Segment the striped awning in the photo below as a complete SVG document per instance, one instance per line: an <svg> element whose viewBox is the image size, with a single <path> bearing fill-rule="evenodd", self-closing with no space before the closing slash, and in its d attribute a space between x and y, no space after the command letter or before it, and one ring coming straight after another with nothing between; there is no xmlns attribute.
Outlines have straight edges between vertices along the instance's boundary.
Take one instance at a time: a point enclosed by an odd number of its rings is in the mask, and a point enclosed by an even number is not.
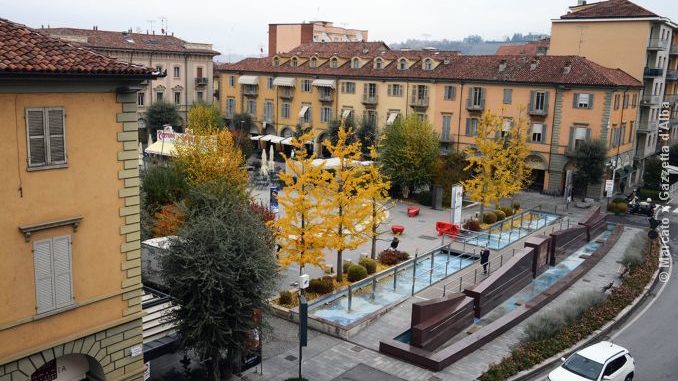
<svg viewBox="0 0 678 381"><path fill-rule="evenodd" d="M248 75L241 75L238 79L238 84L243 85L258 85L258 76Z"/></svg>
<svg viewBox="0 0 678 381"><path fill-rule="evenodd" d="M335 80L327 79L315 79L317 80L313 80L312 84L313 86L322 87L328 87L334 89L335 89L336 85L336 81Z"/></svg>
<svg viewBox="0 0 678 381"><path fill-rule="evenodd" d="M295 87L295 79L291 77L275 77L273 81L273 85L275 86L294 87Z"/></svg>

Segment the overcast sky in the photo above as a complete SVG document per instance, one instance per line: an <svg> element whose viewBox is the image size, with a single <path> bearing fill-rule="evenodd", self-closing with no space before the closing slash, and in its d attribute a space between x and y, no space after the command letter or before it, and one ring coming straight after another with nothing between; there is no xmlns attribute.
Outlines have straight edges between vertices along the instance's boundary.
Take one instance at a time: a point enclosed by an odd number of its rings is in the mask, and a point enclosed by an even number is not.
<svg viewBox="0 0 678 381"><path fill-rule="evenodd" d="M166 17L169 31L186 41L211 43L226 58L231 54L257 54L261 48L267 52L267 23L290 23L319 19L332 21L337 25L369 30L369 40L382 40L388 43L400 42L409 38L428 39L460 39L471 34L481 35L485 39L502 39L515 33L550 33L550 19L566 13L568 6L575 4L577 0L468 0L464 1L444 0L435 1L427 0L350 0L320 1L300 0L270 1L256 0L232 1L200 0L196 1L178 0L121 0L109 1L87 0L0 0L0 16L33 27L48 26L90 28L96 24L102 30L150 29L152 20L157 34L160 30L160 16ZM638 0L636 3L658 14L678 21L678 0Z"/></svg>

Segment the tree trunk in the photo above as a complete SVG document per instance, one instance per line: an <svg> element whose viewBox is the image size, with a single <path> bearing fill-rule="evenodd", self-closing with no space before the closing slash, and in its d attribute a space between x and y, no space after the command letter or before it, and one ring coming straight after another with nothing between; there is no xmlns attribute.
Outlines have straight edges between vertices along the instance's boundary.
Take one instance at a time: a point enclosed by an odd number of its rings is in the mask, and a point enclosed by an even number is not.
<svg viewBox="0 0 678 381"><path fill-rule="evenodd" d="M377 233L377 229L378 227L376 221L376 214L377 216L376 207L376 202L373 198L372 203L372 224L371 228L372 232L371 247L371 257L372 259L376 259L376 253Z"/></svg>
<svg viewBox="0 0 678 381"><path fill-rule="evenodd" d="M402 185L401 188L402 195L405 199L409 197L410 190L408 186L406 185Z"/></svg>
<svg viewBox="0 0 678 381"><path fill-rule="evenodd" d="M481 201L480 205L480 209L479 220L482 224L484 221L484 215L483 217L484 211L484 202Z"/></svg>
<svg viewBox="0 0 678 381"><path fill-rule="evenodd" d="M212 351L210 365L211 363L210 370L210 379L213 381L221 381L220 357L220 356L219 352L218 350L213 352ZM230 356L230 352L229 350L229 354Z"/></svg>
<svg viewBox="0 0 678 381"><path fill-rule="evenodd" d="M342 251L341 249L337 251L337 274L336 278L340 283L343 279L343 257L342 259L343 249Z"/></svg>
<svg viewBox="0 0 678 381"><path fill-rule="evenodd" d="M234 345L229 346L226 360L227 366L227 379L230 379L234 373L235 374L240 373L241 369L241 353L239 348Z"/></svg>

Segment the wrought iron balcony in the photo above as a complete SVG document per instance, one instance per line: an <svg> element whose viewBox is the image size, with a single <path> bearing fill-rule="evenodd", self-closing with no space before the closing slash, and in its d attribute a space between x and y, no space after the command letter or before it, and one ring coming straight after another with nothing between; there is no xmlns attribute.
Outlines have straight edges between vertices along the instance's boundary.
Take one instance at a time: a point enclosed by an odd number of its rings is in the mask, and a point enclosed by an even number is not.
<svg viewBox="0 0 678 381"><path fill-rule="evenodd" d="M678 70L667 70L666 78L672 80L674 80L678 79Z"/></svg>
<svg viewBox="0 0 678 381"><path fill-rule="evenodd" d="M663 74L663 68L653 67L646 66L644 69L644 76L647 77L661 77Z"/></svg>
<svg viewBox="0 0 678 381"><path fill-rule="evenodd" d="M283 99L293 99L294 95L294 91L291 89L287 87L285 87L279 89L279 97Z"/></svg>
<svg viewBox="0 0 678 381"><path fill-rule="evenodd" d="M534 108L530 108L529 110L529 114L535 116L543 116L547 115L548 111L547 108L539 109Z"/></svg>
<svg viewBox="0 0 678 381"><path fill-rule="evenodd" d="M640 132L654 132L658 129L658 125L657 121L640 121L638 125L637 131Z"/></svg>
<svg viewBox="0 0 678 381"><path fill-rule="evenodd" d="M473 102L473 98L468 98L467 101L467 110L472 111L482 111L484 110L485 100L484 98L480 99L480 102L476 103Z"/></svg>
<svg viewBox="0 0 678 381"><path fill-rule="evenodd" d="M258 86L249 85L245 85L242 90L242 94L246 96L252 96L256 97L258 94Z"/></svg>
<svg viewBox="0 0 678 381"><path fill-rule="evenodd" d="M668 40L666 39L651 38L648 42L648 46L647 49L658 50L665 50L668 45Z"/></svg>
<svg viewBox="0 0 678 381"><path fill-rule="evenodd" d="M364 94L363 96L362 103L368 105L376 105L378 101L378 98L376 94L371 95L369 94Z"/></svg>
<svg viewBox="0 0 678 381"><path fill-rule="evenodd" d="M661 101L661 97L659 96L645 94L641 99L641 103L640 101L641 106L650 106L659 104Z"/></svg>
<svg viewBox="0 0 678 381"><path fill-rule="evenodd" d="M206 77L198 77L196 78L195 79L195 83L196 87L200 87L207 86L208 84L208 78Z"/></svg>
<svg viewBox="0 0 678 381"><path fill-rule="evenodd" d="M428 107L429 105L429 100L428 96L424 96L426 97L417 97L410 99L410 106L413 107Z"/></svg>

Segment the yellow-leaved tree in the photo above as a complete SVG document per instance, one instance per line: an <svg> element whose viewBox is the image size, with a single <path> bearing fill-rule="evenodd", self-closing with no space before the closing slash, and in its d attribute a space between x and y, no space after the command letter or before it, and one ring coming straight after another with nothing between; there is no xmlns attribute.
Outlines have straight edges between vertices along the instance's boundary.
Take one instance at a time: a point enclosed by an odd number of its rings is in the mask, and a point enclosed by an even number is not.
<svg viewBox="0 0 678 381"><path fill-rule="evenodd" d="M371 212L369 205L371 195L368 173L361 163L362 153L361 143L355 138L353 143L348 143L353 130L340 125L338 131L336 144L332 144L331 140L325 140L323 144L337 162L332 168L332 177L326 196L332 207L332 212L326 216L327 225L332 227L331 237L328 241L331 248L337 250L337 259L336 272L338 281L343 281L343 251L348 250L353 250L367 241L368 237L363 230Z"/></svg>
<svg viewBox="0 0 678 381"><path fill-rule="evenodd" d="M365 167L367 182L367 187L366 191L368 198L370 212L368 216L366 225L368 234L371 240L371 258L376 260L376 244L379 236L387 232L386 230L380 230L380 226L384 223L388 215L388 210L390 206L390 199L389 195L390 183L382 174L376 162L378 155L375 146L370 146L370 155L371 163Z"/></svg>
<svg viewBox="0 0 678 381"><path fill-rule="evenodd" d="M527 187L531 181L531 169L527 164L526 160L531 151L527 145L530 131L530 127L524 114L522 109L519 116L512 124L508 134L504 136L504 147L506 151L506 166L511 169L512 176L508 179L511 181L501 188L505 192L500 196L506 198L511 197Z"/></svg>
<svg viewBox="0 0 678 381"><path fill-rule="evenodd" d="M179 139L175 144L177 154L175 162L185 175L190 186L207 185L234 190L241 194L245 195L247 191L248 174L245 168L245 158L235 143L230 132L225 129L215 129L208 126L196 128Z"/></svg>
<svg viewBox="0 0 678 381"><path fill-rule="evenodd" d="M331 174L325 170L323 165L314 165L315 154L309 154L304 143L313 140L313 134L309 132L292 139L292 145L295 151L293 157L284 156L287 170L278 174L284 185L278 196L278 200L282 214L276 219L268 223L273 229L275 238L280 248L278 252L279 262L284 268L294 263L299 266L300 276L306 265L324 266L324 255L323 250L331 246L329 242L328 226L324 218L330 213L332 206L326 197L328 186L331 180Z"/></svg>
<svg viewBox="0 0 678 381"><path fill-rule="evenodd" d="M187 128L195 132L220 129L224 127L224 120L218 108L214 105L209 105L202 103L196 103L190 107L187 117L188 119Z"/></svg>
<svg viewBox="0 0 678 381"><path fill-rule="evenodd" d="M465 170L472 170L472 177L464 181L464 188L470 198L480 202L480 217L482 221L485 206L491 203L498 204L503 195L507 194L507 188L512 182L513 171L507 162L507 150L504 144L504 139L499 138L504 125L504 119L486 110L479 122L474 142L476 148L467 148L467 159L469 163Z"/></svg>

